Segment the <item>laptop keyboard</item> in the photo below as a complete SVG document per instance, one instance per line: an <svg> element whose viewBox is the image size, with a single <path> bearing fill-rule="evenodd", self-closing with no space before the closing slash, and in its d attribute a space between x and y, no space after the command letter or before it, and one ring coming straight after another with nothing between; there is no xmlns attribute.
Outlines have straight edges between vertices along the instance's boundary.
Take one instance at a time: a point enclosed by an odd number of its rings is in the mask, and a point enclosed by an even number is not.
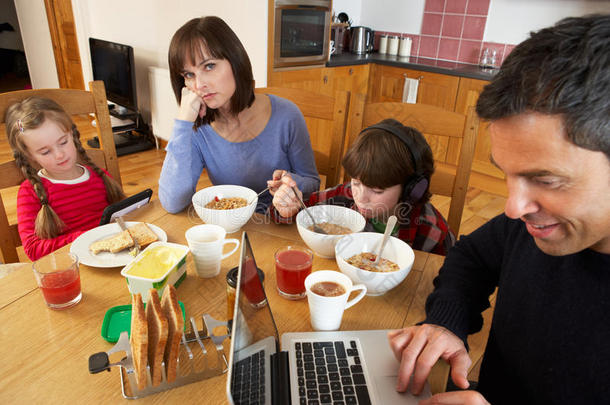
<svg viewBox="0 0 610 405"><path fill-rule="evenodd" d="M261 350L235 363L233 368L231 394L236 405L252 405L265 403L265 351Z"/></svg>
<svg viewBox="0 0 610 405"><path fill-rule="evenodd" d="M298 387L298 405L319 405L323 404L346 405L370 405L371 401L355 339L343 341L315 341L309 342L303 341L295 343L295 347Z"/></svg>

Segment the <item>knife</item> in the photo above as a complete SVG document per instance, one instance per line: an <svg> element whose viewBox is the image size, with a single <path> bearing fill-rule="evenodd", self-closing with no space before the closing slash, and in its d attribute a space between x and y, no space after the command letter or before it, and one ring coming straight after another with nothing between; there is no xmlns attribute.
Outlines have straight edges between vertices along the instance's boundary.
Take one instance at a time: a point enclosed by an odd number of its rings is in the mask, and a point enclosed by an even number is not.
<svg viewBox="0 0 610 405"><path fill-rule="evenodd" d="M140 246L138 242L134 236L130 234L134 242L134 248L132 251L135 257L136 256L140 253ZM122 217L118 216L115 220L123 231L127 231L127 228L125 223Z"/></svg>

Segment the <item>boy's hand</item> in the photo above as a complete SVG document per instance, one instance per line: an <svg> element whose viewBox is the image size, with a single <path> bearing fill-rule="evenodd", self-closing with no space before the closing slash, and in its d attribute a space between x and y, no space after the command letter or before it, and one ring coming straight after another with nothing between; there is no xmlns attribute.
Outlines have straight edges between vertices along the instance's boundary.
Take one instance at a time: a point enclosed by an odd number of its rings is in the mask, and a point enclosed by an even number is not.
<svg viewBox="0 0 610 405"><path fill-rule="evenodd" d="M186 86L182 88L181 101L179 108L178 113L176 118L182 120L186 121L193 122L199 117L205 116L206 112L206 106L202 98L195 92L191 90Z"/></svg>
<svg viewBox="0 0 610 405"><path fill-rule="evenodd" d="M298 193L298 198L302 198L302 193L298 188L295 182L290 175L284 171L275 170L274 175L274 179L279 176L279 180L274 180L268 181L271 194L274 196L273 201L273 205L281 216L284 217L289 218L295 215L300 210L300 205L293 189Z"/></svg>

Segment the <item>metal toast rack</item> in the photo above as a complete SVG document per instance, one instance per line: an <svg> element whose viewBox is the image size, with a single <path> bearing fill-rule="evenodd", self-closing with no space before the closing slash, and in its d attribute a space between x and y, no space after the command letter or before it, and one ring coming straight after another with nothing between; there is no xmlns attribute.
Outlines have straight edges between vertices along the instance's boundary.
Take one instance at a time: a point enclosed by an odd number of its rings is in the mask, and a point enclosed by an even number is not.
<svg viewBox="0 0 610 405"><path fill-rule="evenodd" d="M147 365L147 385L143 390L138 389L129 338L126 331L122 332L116 344L108 352L101 352L91 355L89 359L89 372L93 374L106 370L110 371L110 367L119 366L121 371L121 385L123 397L129 399L138 399L149 395L223 374L228 371L228 363L224 352L223 341L228 338L230 334L214 335L215 328L222 327L228 330L228 323L224 321L219 321L206 314L202 315L204 329L200 330L194 317L190 317L191 332L183 333L178 360L176 379L171 383L167 381L165 362L162 363L162 382L153 388L152 383L150 365ZM119 361L111 364L108 356L119 352L124 352L126 356ZM216 353L211 350L206 349L206 343L214 349Z"/></svg>

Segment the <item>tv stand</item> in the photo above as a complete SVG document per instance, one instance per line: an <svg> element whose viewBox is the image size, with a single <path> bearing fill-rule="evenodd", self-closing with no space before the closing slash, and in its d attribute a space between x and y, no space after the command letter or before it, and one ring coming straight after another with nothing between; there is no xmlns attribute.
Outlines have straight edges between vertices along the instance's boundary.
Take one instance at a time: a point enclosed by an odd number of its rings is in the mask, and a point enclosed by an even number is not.
<svg viewBox="0 0 610 405"><path fill-rule="evenodd" d="M114 133L114 139L117 156L120 156L150 149L156 146L145 134L138 134L133 131L126 131L119 133ZM100 147L98 136L96 136L86 142L91 147L96 148Z"/></svg>

